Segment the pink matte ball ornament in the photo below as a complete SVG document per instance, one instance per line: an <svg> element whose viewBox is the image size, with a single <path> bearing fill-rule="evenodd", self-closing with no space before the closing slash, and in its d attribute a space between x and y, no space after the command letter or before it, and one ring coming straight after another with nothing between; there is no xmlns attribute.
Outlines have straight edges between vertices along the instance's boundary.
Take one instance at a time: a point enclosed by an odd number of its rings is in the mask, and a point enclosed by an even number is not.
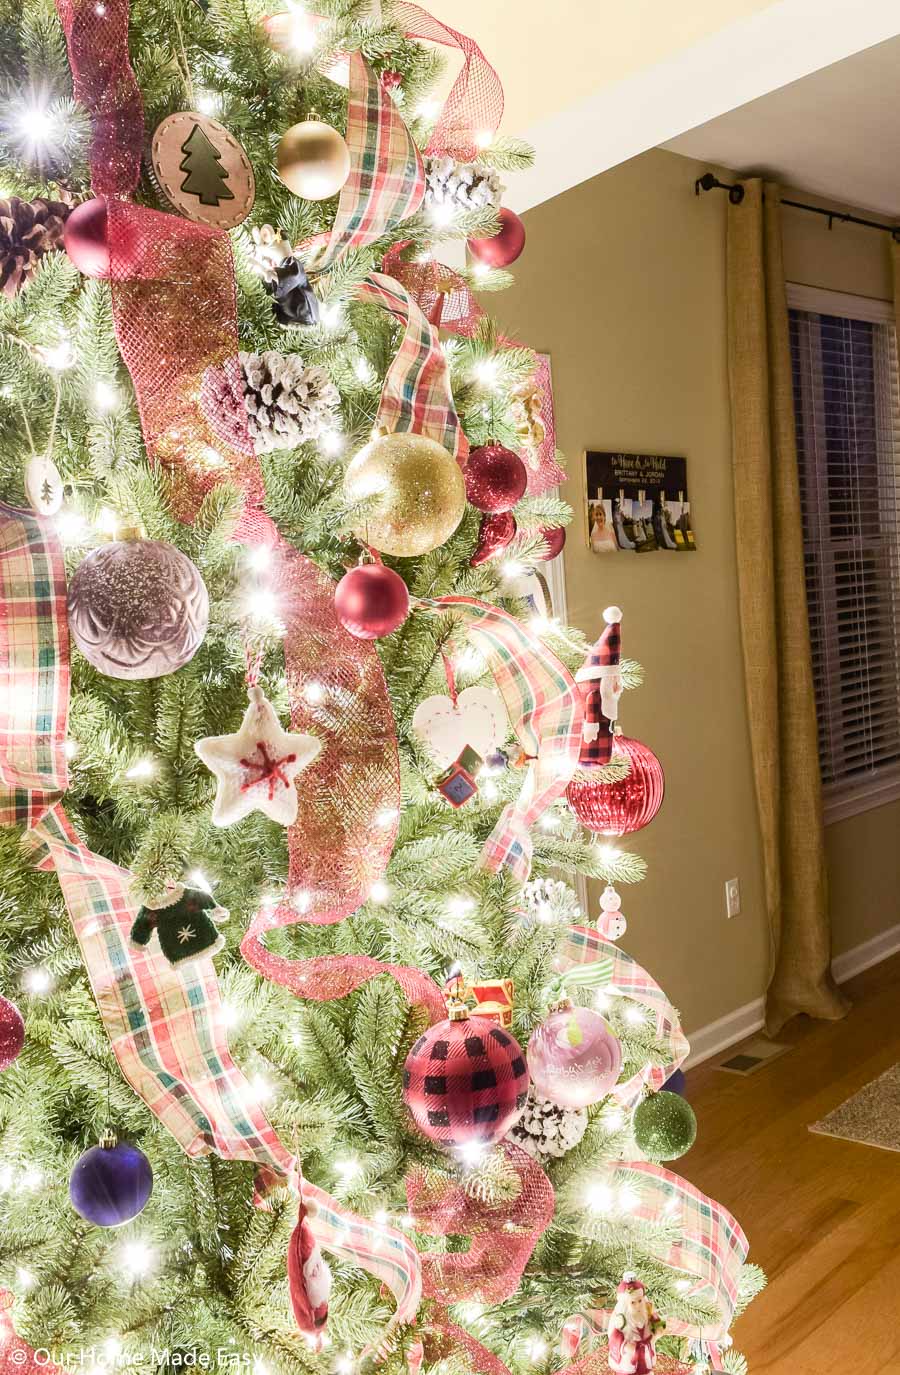
<svg viewBox="0 0 900 1375"><path fill-rule="evenodd" d="M335 611L340 622L351 634L361 639L374 639L386 636L403 624L409 614L409 594L406 584L396 572L377 562L358 566L348 571L340 581L335 591Z"/></svg>
<svg viewBox="0 0 900 1375"><path fill-rule="evenodd" d="M76 207L67 218L64 233L64 245L66 253L78 270L87 276L100 279L108 277L110 270L110 255L108 237L108 217L106 200L98 197L86 201Z"/></svg>
<svg viewBox="0 0 900 1375"><path fill-rule="evenodd" d="M560 555L566 541L566 532L565 527L559 527L543 527L540 531L541 536L548 547L548 552L541 556L546 562Z"/></svg>
<svg viewBox="0 0 900 1375"><path fill-rule="evenodd" d="M525 494L528 478L527 471L521 458L513 451L498 443L489 443L471 450L463 471L467 501L479 511L495 514L509 511Z"/></svg>
<svg viewBox="0 0 900 1375"><path fill-rule="evenodd" d="M587 1008L569 1005L558 1008L533 1032L527 1047L527 1063L535 1093L540 1097L567 1109L580 1109L601 1101L616 1084L622 1067L622 1047L601 1016Z"/></svg>
<svg viewBox="0 0 900 1375"><path fill-rule="evenodd" d="M466 241L470 252L477 261L491 267L502 268L509 266L521 255L525 244L525 230L524 223L516 213L506 208L501 208L499 213L500 229L496 235L484 238L471 238Z"/></svg>

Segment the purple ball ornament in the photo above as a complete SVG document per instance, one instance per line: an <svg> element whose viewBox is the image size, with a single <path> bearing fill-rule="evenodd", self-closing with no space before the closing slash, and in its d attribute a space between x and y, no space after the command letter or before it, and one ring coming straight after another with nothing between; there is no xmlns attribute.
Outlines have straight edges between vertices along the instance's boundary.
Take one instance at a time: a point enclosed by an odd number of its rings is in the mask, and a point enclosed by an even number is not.
<svg viewBox="0 0 900 1375"><path fill-rule="evenodd" d="M23 1047L25 1039L25 1025L20 1012L12 1002L0 995L0 1071L6 1070L18 1057Z"/></svg>
<svg viewBox="0 0 900 1375"><path fill-rule="evenodd" d="M540 1097L567 1109L580 1109L601 1101L616 1084L622 1067L622 1047L601 1016L589 1009L564 1002L557 1006L532 1034L527 1047L527 1063L535 1093Z"/></svg>
<svg viewBox="0 0 900 1375"><path fill-rule="evenodd" d="M176 671L193 657L203 640L209 620L209 598L202 577L189 558L172 545L162 541L128 538L104 543L87 555L70 580L68 596L69 626L75 643L91 664L106 676L126 680L144 680L160 677Z"/></svg>
<svg viewBox="0 0 900 1375"><path fill-rule="evenodd" d="M130 1221L143 1211L152 1191L153 1173L147 1157L135 1146L118 1142L114 1132L107 1130L102 1135L98 1145L85 1151L78 1160L70 1176L69 1187L70 1199L75 1210L87 1221L99 1227L114 1228Z"/></svg>

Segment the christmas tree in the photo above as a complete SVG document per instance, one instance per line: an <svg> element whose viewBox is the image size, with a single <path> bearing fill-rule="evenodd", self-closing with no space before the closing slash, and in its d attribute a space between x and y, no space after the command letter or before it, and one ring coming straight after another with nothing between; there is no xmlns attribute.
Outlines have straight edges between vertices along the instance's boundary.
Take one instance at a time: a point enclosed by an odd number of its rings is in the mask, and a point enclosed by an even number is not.
<svg viewBox="0 0 900 1375"><path fill-rule="evenodd" d="M233 194L227 186L227 174L221 163L221 155L209 139L199 124L195 124L180 149L184 155L179 168L187 174L181 184L182 191L197 196L203 205L217 205L222 200L233 199Z"/></svg>
<svg viewBox="0 0 900 1375"><path fill-rule="evenodd" d="M501 179L528 164L529 149L499 132L500 82L476 47L411 4L337 0L275 14L230 0L186 4L30 0L3 8L1 326L0 787L0 1359L15 1366L91 1367L145 1372L171 1365L244 1365L263 1371L514 1371L745 1368L727 1337L732 1320L762 1284L735 1219L668 1168L692 1143L694 1115L669 1081L688 1051L676 1014L659 985L616 944L626 931L618 887L639 882L645 865L622 836L651 821L662 800L662 771L649 749L616 733L620 691L640 684L640 669L621 655L619 610L610 607L595 644L557 622L535 569L560 548L571 512L561 499L545 367L529 347L504 337L474 296L505 287L525 231L501 202ZM161 125L186 108L216 114L245 187L231 227L203 219L204 196L165 200ZM443 106L431 97L444 49L463 51L463 68ZM581 912L570 880L577 872L607 883L600 915ZM442 265L444 240L469 240L468 268Z"/></svg>

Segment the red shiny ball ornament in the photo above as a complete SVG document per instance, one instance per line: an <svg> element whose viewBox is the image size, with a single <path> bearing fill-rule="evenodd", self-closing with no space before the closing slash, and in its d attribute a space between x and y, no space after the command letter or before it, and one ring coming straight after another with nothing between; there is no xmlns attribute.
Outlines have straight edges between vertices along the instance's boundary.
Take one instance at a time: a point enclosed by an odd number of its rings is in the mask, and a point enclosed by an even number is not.
<svg viewBox="0 0 900 1375"><path fill-rule="evenodd" d="M0 995L0 1071L7 1069L18 1057L23 1047L25 1039L25 1025L20 1012L12 1002Z"/></svg>
<svg viewBox="0 0 900 1375"><path fill-rule="evenodd" d="M406 584L396 572L377 562L358 566L348 571L340 581L335 591L335 611L342 625L357 638L372 639L383 637L397 629L407 618L409 611L409 594Z"/></svg>
<svg viewBox="0 0 900 1375"><path fill-rule="evenodd" d="M403 1074L403 1097L419 1129L430 1139L450 1149L477 1143L488 1146L500 1140L520 1116L526 1104L529 1076L524 1053L514 1037L485 1017L466 1017L462 1020L444 1020L434 1025L414 1044L405 1063Z"/></svg>
<svg viewBox="0 0 900 1375"><path fill-rule="evenodd" d="M523 250L526 236L524 223L516 213L503 207L499 212L500 228L496 235L484 238L471 238L466 241L472 256L485 265L498 268L508 267L519 257Z"/></svg>
<svg viewBox="0 0 900 1375"><path fill-rule="evenodd" d="M475 508L484 512L495 514L509 511L525 494L528 477L524 463L518 455L499 443L488 443L472 450L463 470L467 500Z"/></svg>
<svg viewBox="0 0 900 1375"><path fill-rule="evenodd" d="M613 759L625 754L630 763L630 771L623 780L613 783L594 781L586 771L576 773L565 792L568 802L580 822L590 831L609 836L621 836L641 829L654 819L663 801L665 780L661 764L653 752L639 741L618 736L613 747Z"/></svg>
<svg viewBox="0 0 900 1375"><path fill-rule="evenodd" d="M470 566L475 567L486 561L495 558L510 544L516 533L516 522L511 510L494 514L483 514L481 522L477 546L470 560Z"/></svg>
<svg viewBox="0 0 900 1375"><path fill-rule="evenodd" d="M67 254L78 270L87 276L95 278L107 278L110 272L110 256L108 236L108 217L106 200L98 197L86 201L76 207L67 218L64 231L64 247Z"/></svg>
<svg viewBox="0 0 900 1375"><path fill-rule="evenodd" d="M566 542L566 534L565 527L543 527L540 531L541 536L548 547L548 552L541 556L544 560L550 560L560 554Z"/></svg>

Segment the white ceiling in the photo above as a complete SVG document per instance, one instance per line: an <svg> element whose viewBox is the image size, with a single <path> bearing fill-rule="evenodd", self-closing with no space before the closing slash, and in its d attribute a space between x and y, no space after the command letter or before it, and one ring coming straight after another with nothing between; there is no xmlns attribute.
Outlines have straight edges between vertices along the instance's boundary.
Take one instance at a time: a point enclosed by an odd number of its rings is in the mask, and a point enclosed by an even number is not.
<svg viewBox="0 0 900 1375"><path fill-rule="evenodd" d="M895 37L848 57L725 113L663 144L667 149L740 172L768 174L785 184L846 205L900 219L900 37Z"/></svg>

